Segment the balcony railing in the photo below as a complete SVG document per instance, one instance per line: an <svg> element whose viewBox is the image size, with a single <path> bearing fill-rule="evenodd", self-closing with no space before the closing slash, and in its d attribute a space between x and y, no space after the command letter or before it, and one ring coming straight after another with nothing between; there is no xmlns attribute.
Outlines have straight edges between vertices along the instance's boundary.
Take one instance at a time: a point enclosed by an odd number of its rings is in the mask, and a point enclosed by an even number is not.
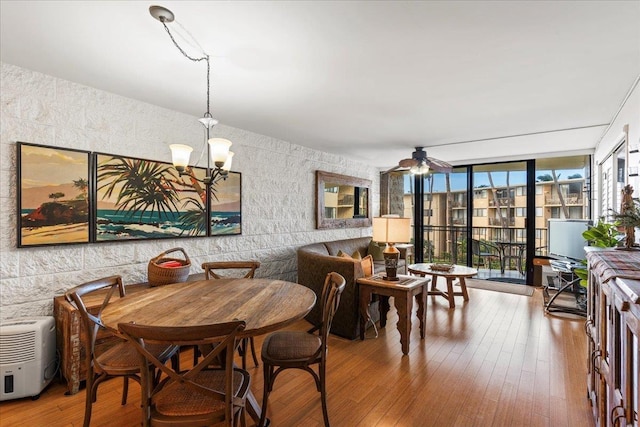
<svg viewBox="0 0 640 427"><path fill-rule="evenodd" d="M511 197L501 197L497 199L498 203L497 204L499 206L514 206L515 204L515 198ZM496 202L495 199L491 198L489 200L489 206L494 207L496 206Z"/></svg>
<svg viewBox="0 0 640 427"><path fill-rule="evenodd" d="M436 262L466 264L466 255L467 247L466 240L468 227L430 226L423 226L424 245L423 262ZM488 227L472 227L471 232L473 238L491 243L492 241L509 242L514 242L513 250L517 251L517 244L524 241L516 236L524 235L524 228L499 229ZM517 266L519 260L522 264L525 258L523 253L518 259L517 252L508 252L505 264L505 269L519 271L523 269L524 265ZM546 255L546 229L536 229L536 235L545 236L544 238L537 238L533 246L536 250L536 255ZM492 263L491 268L500 272L500 264L497 259ZM474 265L477 260L474 256Z"/></svg>
<svg viewBox="0 0 640 427"><path fill-rule="evenodd" d="M488 218L489 221L489 225L496 226L503 226L504 223L508 226L514 226L515 224L515 218L511 217L512 218L505 218L501 220L500 218Z"/></svg>
<svg viewBox="0 0 640 427"><path fill-rule="evenodd" d="M584 200L581 194L567 194L569 195L563 196L565 204L570 205L584 205ZM545 198L545 205L561 205L560 199L557 195L553 196L548 196L548 194Z"/></svg>

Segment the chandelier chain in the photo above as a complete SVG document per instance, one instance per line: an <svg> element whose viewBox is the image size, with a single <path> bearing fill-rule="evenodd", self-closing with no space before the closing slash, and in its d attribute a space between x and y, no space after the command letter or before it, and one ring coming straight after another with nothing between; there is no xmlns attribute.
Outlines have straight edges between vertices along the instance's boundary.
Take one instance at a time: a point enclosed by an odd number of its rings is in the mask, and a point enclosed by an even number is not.
<svg viewBox="0 0 640 427"><path fill-rule="evenodd" d="M186 53L177 42L171 33L168 27L164 21L161 21L166 31L175 47L180 51L180 53L188 59L194 62L206 61L207 67L207 107L205 117L211 117L210 110L210 59L209 55L205 53L204 57L193 57Z"/></svg>
<svg viewBox="0 0 640 427"><path fill-rule="evenodd" d="M201 179L196 178L189 166L189 158L193 149L189 146L181 144L172 144L171 147L173 164L180 175L189 174L194 179L205 184L214 198L213 187L218 181L227 179L231 165L233 153L228 150L232 143L224 138L209 139L210 129L218 122L210 115L210 57L188 30L178 24L188 35L190 40L184 38L180 31L175 32L190 47L200 51L203 56L191 55L179 44L168 26L166 22L174 22L174 16L172 12L160 6L151 6L149 10L153 18L161 22L164 28L173 44L183 56L193 62L205 61L207 66L207 94L206 111L203 118L197 120L204 125L206 138L200 157L196 165L199 163L206 150L207 155L206 176ZM212 159L215 164L214 168L210 167ZM211 157L216 153L215 159Z"/></svg>

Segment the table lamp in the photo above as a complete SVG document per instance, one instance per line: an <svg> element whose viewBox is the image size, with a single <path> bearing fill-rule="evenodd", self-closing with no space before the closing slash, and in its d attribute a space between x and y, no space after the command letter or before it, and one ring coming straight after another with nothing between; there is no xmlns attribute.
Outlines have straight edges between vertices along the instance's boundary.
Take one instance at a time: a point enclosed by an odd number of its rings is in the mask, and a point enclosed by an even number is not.
<svg viewBox="0 0 640 427"><path fill-rule="evenodd" d="M383 279L391 281L396 281L400 279L397 276L397 268L400 255L400 251L394 245L397 243L405 243L410 242L411 237L410 222L410 218L390 217L380 217L378 218L373 218L373 241L387 243L383 253L385 263L386 275Z"/></svg>

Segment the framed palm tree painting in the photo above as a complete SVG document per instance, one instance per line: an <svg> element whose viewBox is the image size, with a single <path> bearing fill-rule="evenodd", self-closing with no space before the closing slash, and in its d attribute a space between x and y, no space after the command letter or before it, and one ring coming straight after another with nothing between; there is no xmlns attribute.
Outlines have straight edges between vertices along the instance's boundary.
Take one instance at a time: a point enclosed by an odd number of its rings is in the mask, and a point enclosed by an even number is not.
<svg viewBox="0 0 640 427"><path fill-rule="evenodd" d="M17 195L18 199L17 208L18 227L17 246L23 247L80 243L90 242L90 153L86 151L67 149L17 142Z"/></svg>
<svg viewBox="0 0 640 427"><path fill-rule="evenodd" d="M149 160L105 154L96 154L96 242L207 236L206 187L202 182L206 171L201 168L189 168L181 175L171 164Z"/></svg>
<svg viewBox="0 0 640 427"><path fill-rule="evenodd" d="M242 233L241 221L242 217L241 212L241 174L238 172L229 172L226 179L219 181L212 185L211 189L210 206L210 236L225 235L236 235Z"/></svg>

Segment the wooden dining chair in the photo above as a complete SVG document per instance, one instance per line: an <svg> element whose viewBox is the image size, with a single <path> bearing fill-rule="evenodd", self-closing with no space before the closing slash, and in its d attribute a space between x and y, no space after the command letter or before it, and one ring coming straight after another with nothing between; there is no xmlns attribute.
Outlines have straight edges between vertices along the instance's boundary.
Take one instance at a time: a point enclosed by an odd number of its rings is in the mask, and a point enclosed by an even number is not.
<svg viewBox="0 0 640 427"><path fill-rule="evenodd" d="M206 262L202 264L205 274L206 280L231 278L233 277L254 278L256 269L260 267L260 262L256 261L220 261L216 262ZM247 350L250 345L252 357L256 367L259 363L256 354L254 341L253 337L242 339L239 347L239 351L242 358L242 368L246 370L246 360Z"/></svg>
<svg viewBox="0 0 640 427"><path fill-rule="evenodd" d="M142 382L142 426L194 426L213 425L237 426L239 421L245 426L244 411L251 380L248 371L234 367L233 358L236 345L237 334L245 328L245 321L233 321L225 323L180 327L148 326L131 323L120 323L117 327L135 348L141 357L139 361L141 370L148 362L162 373L162 379L155 385L151 374L143 369ZM149 349L150 345L183 346L206 346L211 349L196 365L186 370L168 366ZM212 368L214 360L223 360L223 366Z"/></svg>
<svg viewBox="0 0 640 427"><path fill-rule="evenodd" d="M66 299L79 310L87 335L82 335L86 356L86 393L84 423L85 427L90 425L92 406L96 402L98 385L107 379L120 376L124 382L121 404L125 406L127 399L129 378L140 383L140 370L139 357L134 347L128 342L106 331L103 326L101 318L102 312L116 292L120 298L125 297L125 289L120 276L111 276L82 284L67 291L65 295ZM148 348L158 359L165 362L172 358L175 365L177 361L178 347L169 345L159 345ZM100 346L96 343L99 335L110 334L109 345ZM96 302L103 301L97 310L87 308L85 300L89 298Z"/></svg>
<svg viewBox="0 0 640 427"><path fill-rule="evenodd" d="M279 373L286 369L294 368L305 370L313 376L317 389L320 393L325 427L330 426L329 422L326 398L326 366L328 337L334 315L339 305L341 295L345 288L346 282L345 278L336 272L331 272L326 277L321 298L318 303L322 305L322 322L318 335L300 331L278 331L267 336L263 343L261 355L264 375L263 396L261 417L259 426L265 426L269 394L273 389L275 379ZM318 365L317 372L311 366Z"/></svg>

